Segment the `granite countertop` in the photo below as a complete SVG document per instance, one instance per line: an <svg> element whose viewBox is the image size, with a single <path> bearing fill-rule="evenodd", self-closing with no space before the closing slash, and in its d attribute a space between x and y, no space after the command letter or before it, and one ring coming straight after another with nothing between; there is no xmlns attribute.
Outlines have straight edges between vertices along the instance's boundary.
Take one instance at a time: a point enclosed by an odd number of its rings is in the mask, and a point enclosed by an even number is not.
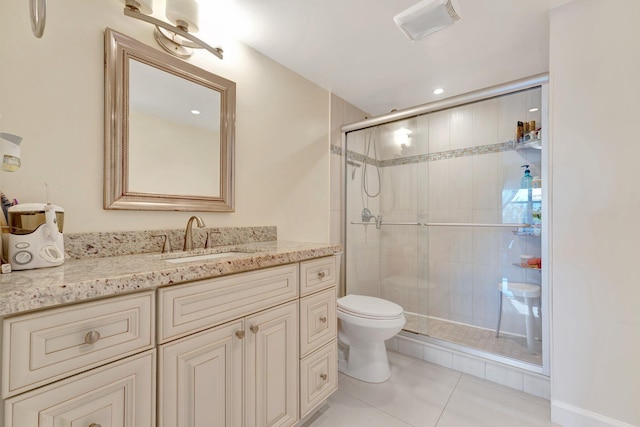
<svg viewBox="0 0 640 427"><path fill-rule="evenodd" d="M309 259L332 255L341 251L341 247L337 245L274 241L214 247L208 250L193 251L197 254L220 252L242 252L231 257L176 263L167 262L165 258L177 256L174 254L138 254L96 258L68 259L62 266L14 272L0 275L0 317L27 311L141 290L152 290L158 287L297 262Z"/></svg>

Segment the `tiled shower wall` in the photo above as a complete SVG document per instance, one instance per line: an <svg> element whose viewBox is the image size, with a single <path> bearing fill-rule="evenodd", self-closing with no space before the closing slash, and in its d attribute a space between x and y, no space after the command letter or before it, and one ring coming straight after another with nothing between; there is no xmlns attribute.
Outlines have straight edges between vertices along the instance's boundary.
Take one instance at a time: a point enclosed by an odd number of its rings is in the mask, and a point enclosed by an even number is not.
<svg viewBox="0 0 640 427"><path fill-rule="evenodd" d="M335 244L341 244L346 251L345 237L344 212L345 180L344 162L342 156L345 151L342 139L341 127L346 124L362 121L367 118L367 114L361 110L332 93L331 98L331 147L332 153L330 165L331 169L330 180L331 189L330 192L330 243ZM341 278L340 288L342 293L344 293L345 285L345 280ZM347 259L354 259L351 255L343 257L343 268Z"/></svg>
<svg viewBox="0 0 640 427"><path fill-rule="evenodd" d="M520 186L523 164L531 164L531 175L540 175L540 150L514 150L508 142L515 138L515 122L535 120L540 124L540 112L528 112L532 106L540 107L540 90L536 89L437 112L371 129L349 133L348 151L363 154L365 138L376 137L377 161L370 149L368 157L380 166L381 190L379 197L370 198L362 196L363 161L356 161L361 167L349 166L342 177L346 182L347 199L346 252L348 292L379 296L400 303L406 311L487 328L495 328L498 314L498 283L503 276L509 280L541 284L540 272L515 268L521 254L540 255L540 238L535 236L515 236L511 229L458 227L429 227L412 225L366 226L349 224L360 221L364 204L375 214L382 214L384 222L462 222L487 223L520 222L521 218L510 217L503 208ZM524 335L523 304L512 299L504 307L502 330ZM371 164L366 166L369 187L375 190L377 169Z"/></svg>

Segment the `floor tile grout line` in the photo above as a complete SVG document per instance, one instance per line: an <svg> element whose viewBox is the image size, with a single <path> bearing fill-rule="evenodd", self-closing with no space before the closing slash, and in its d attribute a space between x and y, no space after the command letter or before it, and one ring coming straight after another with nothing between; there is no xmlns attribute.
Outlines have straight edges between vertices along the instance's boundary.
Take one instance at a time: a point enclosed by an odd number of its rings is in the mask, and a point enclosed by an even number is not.
<svg viewBox="0 0 640 427"><path fill-rule="evenodd" d="M542 397L531 395L523 391L481 378L463 372L462 375L469 381L475 382L480 385L488 387L497 392L507 394L517 399L533 404L546 408L550 408L550 401ZM526 394L530 397L520 395L520 393ZM546 403L539 402L538 399L545 401Z"/></svg>
<svg viewBox="0 0 640 427"><path fill-rule="evenodd" d="M357 400L367 406L375 410L383 413L409 426L414 427L420 427L399 418L394 415L374 406L354 395L348 392L343 390L342 392Z"/></svg>
<svg viewBox="0 0 640 427"><path fill-rule="evenodd" d="M449 404L462 378L463 373L461 372L460 372L457 379L456 383L451 392L435 424L434 427L437 427Z"/></svg>

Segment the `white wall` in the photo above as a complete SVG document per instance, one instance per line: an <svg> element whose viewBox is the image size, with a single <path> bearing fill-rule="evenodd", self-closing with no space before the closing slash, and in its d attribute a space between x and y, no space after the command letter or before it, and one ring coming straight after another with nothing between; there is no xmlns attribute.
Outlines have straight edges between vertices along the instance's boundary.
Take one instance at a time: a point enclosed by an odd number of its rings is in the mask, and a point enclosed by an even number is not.
<svg viewBox="0 0 640 427"><path fill-rule="evenodd" d="M553 206L552 233L552 370L551 375L552 419L560 424L569 426L640 425L640 284L638 268L638 216L640 205L637 174L640 151L637 126L640 115L640 50L637 45L640 38L640 3L636 0L578 0L563 6L551 12L550 76L551 87Z"/></svg>
<svg viewBox="0 0 640 427"><path fill-rule="evenodd" d="M23 202L45 200L44 181L50 185L53 202L65 208L65 232L132 230L185 226L189 213L109 211L102 209L103 159L103 30L108 26L156 48L152 25L124 16L122 3L116 0L57 0L48 3L46 26L43 39L32 36L28 16L28 1L0 1L0 16L4 17L0 32L0 58L2 66L0 77L0 131L22 135L22 168L13 174L1 173L0 189ZM189 61L237 83L236 142L236 213L205 213L201 215L208 226L277 225L280 239L325 242L329 241L329 93L248 47L229 40L224 46L225 58L222 62L207 52L199 52Z"/></svg>

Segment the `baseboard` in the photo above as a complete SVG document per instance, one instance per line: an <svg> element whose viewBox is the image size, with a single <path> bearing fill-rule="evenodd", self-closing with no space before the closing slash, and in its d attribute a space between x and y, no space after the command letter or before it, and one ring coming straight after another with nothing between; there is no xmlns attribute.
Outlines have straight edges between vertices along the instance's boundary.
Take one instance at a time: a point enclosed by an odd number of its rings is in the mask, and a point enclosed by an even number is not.
<svg viewBox="0 0 640 427"><path fill-rule="evenodd" d="M551 421L566 427L636 427L633 425L617 420L580 408L553 399L551 402Z"/></svg>

